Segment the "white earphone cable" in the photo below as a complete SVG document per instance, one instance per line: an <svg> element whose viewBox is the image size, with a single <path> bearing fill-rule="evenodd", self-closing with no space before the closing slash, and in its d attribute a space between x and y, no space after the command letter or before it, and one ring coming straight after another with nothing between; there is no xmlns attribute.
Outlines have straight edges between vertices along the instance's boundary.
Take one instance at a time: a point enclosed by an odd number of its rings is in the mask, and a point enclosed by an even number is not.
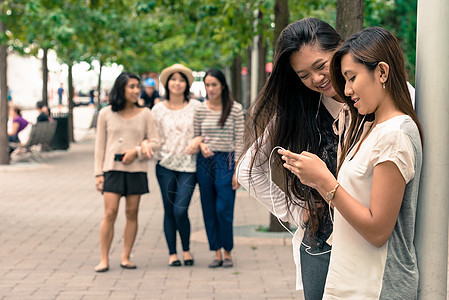
<svg viewBox="0 0 449 300"><path fill-rule="evenodd" d="M278 216L277 212L276 211L275 205L272 193L272 185L274 184L272 180L271 163L271 159L273 154L276 149L280 149L285 150L283 147L279 146L275 146L272 150L269 157L268 164L268 172L270 188L269 187L270 192L270 196L272 204L273 210L273 212L275 216L284 229L286 229L293 237L294 235L282 222ZM297 224L296 224L297 226L299 225Z"/></svg>

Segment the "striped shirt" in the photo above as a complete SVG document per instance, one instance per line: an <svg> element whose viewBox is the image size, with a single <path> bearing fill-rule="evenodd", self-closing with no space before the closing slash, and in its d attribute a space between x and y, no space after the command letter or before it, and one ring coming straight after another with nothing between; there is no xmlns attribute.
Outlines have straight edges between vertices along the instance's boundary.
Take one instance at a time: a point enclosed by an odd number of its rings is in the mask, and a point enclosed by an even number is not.
<svg viewBox="0 0 449 300"><path fill-rule="evenodd" d="M223 128L221 126L218 122L219 122L222 112L212 110L207 107L206 102L204 102L197 106L195 110L194 121L194 136L203 136L203 142L207 144L210 150L214 152L235 152L235 160L236 162L242 153L243 149L244 119L242 107L240 103L234 101L232 108Z"/></svg>

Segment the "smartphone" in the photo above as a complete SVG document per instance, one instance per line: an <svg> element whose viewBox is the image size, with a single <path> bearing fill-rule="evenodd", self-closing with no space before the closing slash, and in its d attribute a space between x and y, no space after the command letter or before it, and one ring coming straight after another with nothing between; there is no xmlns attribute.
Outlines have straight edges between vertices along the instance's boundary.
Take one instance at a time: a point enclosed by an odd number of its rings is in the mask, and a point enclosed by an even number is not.
<svg viewBox="0 0 449 300"><path fill-rule="evenodd" d="M124 154L115 154L114 159L114 161L122 161L122 160L124 156Z"/></svg>

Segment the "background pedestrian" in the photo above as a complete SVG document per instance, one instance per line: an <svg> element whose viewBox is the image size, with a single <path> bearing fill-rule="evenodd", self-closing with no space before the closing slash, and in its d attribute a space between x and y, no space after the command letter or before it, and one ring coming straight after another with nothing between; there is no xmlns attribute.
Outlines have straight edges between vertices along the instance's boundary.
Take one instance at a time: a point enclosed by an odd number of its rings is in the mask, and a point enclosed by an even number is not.
<svg viewBox="0 0 449 300"><path fill-rule="evenodd" d="M147 147L150 151L158 149L160 145L159 136L150 109L138 107L137 102L140 95L140 78L134 74L123 71L117 78L112 88L109 100L110 105L99 111L95 149L95 165L96 187L103 195L104 203L104 214L100 229L101 262L95 267L95 272L104 272L109 270L109 252L114 233L114 225L118 211L120 199L123 195L126 199L126 223L124 231L124 246L120 266L126 269L136 269L136 264L130 261L130 255L136 235L138 226L138 211L141 195L149 192L148 188L147 171L148 167L147 156L142 155L140 145L145 138L149 141Z"/></svg>
<svg viewBox="0 0 449 300"><path fill-rule="evenodd" d="M203 215L210 250L215 252L215 259L209 264L210 268L221 267L233 267L231 252L233 245L233 226L235 191L239 186L234 172L235 164L243 149L244 119L242 105L233 100L224 75L221 71L215 69L207 70L204 81L208 99L196 107L194 121L195 137L201 137L200 150L197 161L197 173L202 205Z"/></svg>

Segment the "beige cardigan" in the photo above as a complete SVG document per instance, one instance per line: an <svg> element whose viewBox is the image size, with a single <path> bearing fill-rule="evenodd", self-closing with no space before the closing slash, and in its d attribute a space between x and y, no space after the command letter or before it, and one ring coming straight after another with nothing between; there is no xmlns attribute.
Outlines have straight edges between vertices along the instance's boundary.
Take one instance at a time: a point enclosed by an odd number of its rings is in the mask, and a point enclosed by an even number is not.
<svg viewBox="0 0 449 300"><path fill-rule="evenodd" d="M128 119L123 117L117 112L112 111L111 106L107 106L99 112L96 135L95 149L94 172L95 176L101 175L108 171L147 172L148 168L148 160L142 154L140 146L144 139L149 139L149 144L154 151L160 148L160 140L156 126L150 110L146 108L133 117ZM138 156L132 163L126 165L119 161L114 161L114 155L133 148L137 149Z"/></svg>

